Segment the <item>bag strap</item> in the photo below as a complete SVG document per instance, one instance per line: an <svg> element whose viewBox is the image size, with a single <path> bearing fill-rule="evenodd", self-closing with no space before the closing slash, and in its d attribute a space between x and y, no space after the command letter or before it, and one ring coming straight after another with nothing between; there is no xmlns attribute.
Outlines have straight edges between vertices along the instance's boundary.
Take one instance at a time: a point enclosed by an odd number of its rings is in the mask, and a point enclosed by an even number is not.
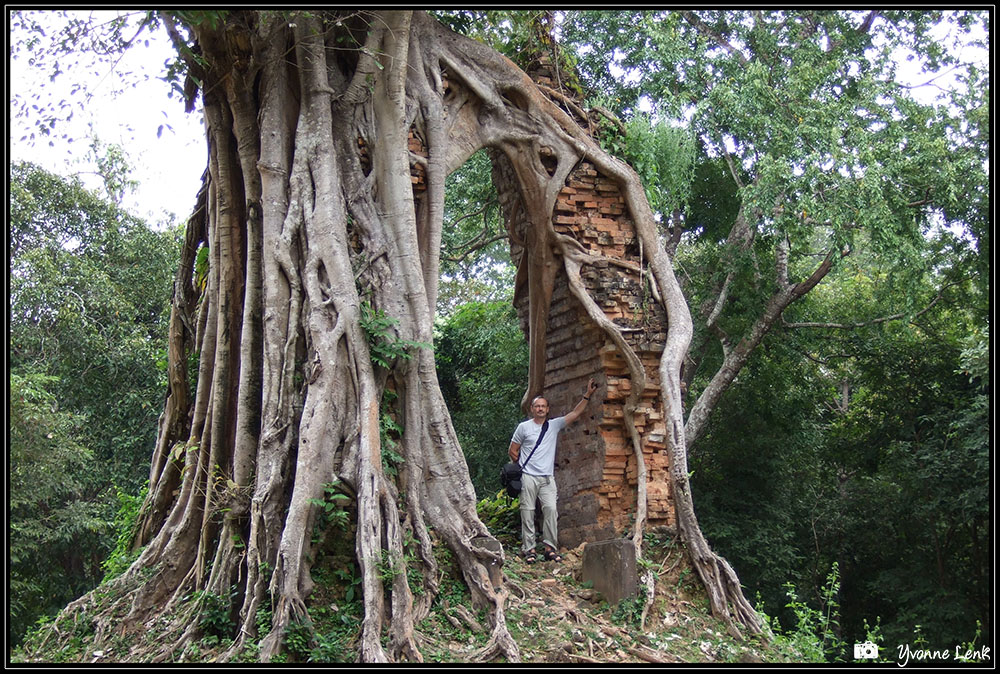
<svg viewBox="0 0 1000 674"><path fill-rule="evenodd" d="M519 460L518 463L522 469L526 466L536 449L537 449L545 434L549 425L549 421L547 420L543 422L541 431L531 451L523 464L521 464Z"/></svg>

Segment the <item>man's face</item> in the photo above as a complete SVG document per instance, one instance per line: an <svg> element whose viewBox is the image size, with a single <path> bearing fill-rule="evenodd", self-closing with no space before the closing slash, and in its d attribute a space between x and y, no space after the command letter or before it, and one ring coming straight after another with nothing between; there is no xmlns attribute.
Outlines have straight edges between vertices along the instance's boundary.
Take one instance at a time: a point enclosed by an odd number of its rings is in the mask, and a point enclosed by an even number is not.
<svg viewBox="0 0 1000 674"><path fill-rule="evenodd" d="M544 419L547 415L549 410L549 406L547 402L544 398L536 398L531 407L534 419Z"/></svg>

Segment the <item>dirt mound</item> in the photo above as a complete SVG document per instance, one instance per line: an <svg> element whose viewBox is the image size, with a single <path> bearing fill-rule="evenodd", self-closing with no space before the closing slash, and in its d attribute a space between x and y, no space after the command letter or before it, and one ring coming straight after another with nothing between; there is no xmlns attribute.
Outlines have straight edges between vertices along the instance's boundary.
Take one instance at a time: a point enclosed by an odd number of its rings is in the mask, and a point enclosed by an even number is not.
<svg viewBox="0 0 1000 674"><path fill-rule="evenodd" d="M563 562L538 561L529 565L519 556L510 555L504 570L510 594L507 616L508 625L521 650L523 662L657 663L761 661L761 657L752 644L735 642L725 634L723 626L708 614L708 602L695 580L682 550L678 547L662 548L659 563L644 563L656 576L654 599L643 616L646 597L643 588L640 595L625 599L613 606L581 579L583 546L563 553Z"/></svg>

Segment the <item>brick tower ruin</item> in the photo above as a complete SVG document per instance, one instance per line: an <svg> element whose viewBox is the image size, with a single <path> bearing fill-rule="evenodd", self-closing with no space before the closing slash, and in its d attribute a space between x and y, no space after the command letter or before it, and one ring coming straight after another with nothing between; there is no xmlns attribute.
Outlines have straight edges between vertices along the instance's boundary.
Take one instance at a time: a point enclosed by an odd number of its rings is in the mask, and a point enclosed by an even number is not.
<svg viewBox="0 0 1000 674"><path fill-rule="evenodd" d="M559 536L562 547L575 548L582 543L620 537L631 530L635 515L638 472L635 452L624 419L624 407L633 383L626 361L608 334L593 322L570 291L564 270L559 272L555 284L547 322L544 391L554 417L572 410L591 376L602 386L586 411L586 417L560 435L556 472L559 497ZM585 268L582 275L587 290L611 321L618 325L645 369L646 384L633 417L647 471L647 525L675 525L658 369L666 337L667 318L661 305L653 299L648 281L626 267L642 269L642 254L636 231L616 183L600 175L594 165L584 160L569 176L557 200L552 222L559 234L571 236L590 253L603 259ZM489 151L493 166L493 180L511 239L511 258L516 266L522 262L527 221L511 165L500 152ZM544 55L528 72L535 82L551 91L558 80ZM530 340L527 293L521 292L514 297L523 332ZM418 162L412 166L411 178L415 197L420 198L426 188L423 168ZM426 156L421 141L411 134L409 151L415 156Z"/></svg>
<svg viewBox="0 0 1000 674"><path fill-rule="evenodd" d="M624 421L624 404L633 383L625 360L609 336L592 321L569 290L565 272L560 272L555 284L547 325L544 392L554 416L567 413L578 401L590 376L602 385L583 420L561 433L555 471L559 494L559 543L572 549L584 542L619 537L631 529L636 510L637 458ZM585 268L582 275L588 291L611 321L618 325L645 368L646 384L634 416L647 473L648 525L675 525L658 369L666 337L666 315L661 305L652 298L649 284L640 274L612 261L622 261L642 270L642 256L635 228L617 184L599 174L595 167L585 160L571 173L558 198L553 220L557 233L570 236L603 261ZM494 152L494 182L511 237L511 255L515 265L521 264L524 248L517 243L527 224L517 201L521 198L515 179L503 157ZM542 87L551 89L558 81L544 57L528 72ZM528 337L528 294L521 292L514 297L523 329Z"/></svg>
<svg viewBox="0 0 1000 674"><path fill-rule="evenodd" d="M624 421L624 404L631 388L631 375L616 345L587 315L569 291L564 273L557 277L548 320L544 394L554 415L566 414L577 403L591 376L602 385L586 413L588 417L561 433L555 471L559 494L559 532L561 545L572 548L584 542L617 537L630 527L636 504L637 460ZM657 372L665 338L666 318L661 306L653 300L646 282L607 260L584 271L583 277L588 290L611 320L623 328L627 340L642 361L646 371L646 386L634 416L647 470L648 523L674 525L674 516L669 490L669 466ZM558 232L572 236L593 254L639 264L641 255L632 223L616 185L600 176L593 166L585 161L574 171L559 198L554 220ZM503 161L497 161L494 176L504 213L516 219L521 210L512 203L519 198L513 179L503 175ZM528 332L527 299L523 294L515 299L523 329ZM512 243L512 258L517 265L524 250ZM515 231L526 224L515 221L508 224Z"/></svg>

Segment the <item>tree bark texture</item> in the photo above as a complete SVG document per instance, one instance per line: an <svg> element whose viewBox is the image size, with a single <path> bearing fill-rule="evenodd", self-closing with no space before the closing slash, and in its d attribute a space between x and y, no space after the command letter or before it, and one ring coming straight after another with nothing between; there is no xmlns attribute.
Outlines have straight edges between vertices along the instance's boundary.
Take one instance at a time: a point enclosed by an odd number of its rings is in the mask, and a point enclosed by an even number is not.
<svg viewBox="0 0 1000 674"><path fill-rule="evenodd" d="M503 551L476 516L474 488L438 384L431 344L437 288L445 177L483 147L510 163L529 221L524 284L531 296L531 396L542 384L546 316L555 272L564 267L576 295L605 330L615 333L614 323L600 318L578 277L589 258L552 228L554 202L572 169L585 157L620 186L640 235L644 254L669 317L668 343L660 367L681 528L720 616L759 631L731 570L704 544L689 502L679 372L691 338L690 316L637 175L625 164L605 154L587 133L510 61L486 46L449 31L424 13L401 11L234 12L183 25L164 19L176 41L186 26L190 73L202 90L210 160L198 209L190 220L176 284L171 322L169 386L137 545L146 546L131 569L114 582L122 602L106 610L102 629L137 630L171 614L170 637L155 646L163 660L197 636L197 596L231 597L238 628L231 654L260 639L263 661L279 653L288 627L306 622L315 504L329 482L343 484L357 503L356 552L365 604L358 659L366 662L421 661L414 625L426 615L438 586L431 531L453 551L476 604L488 610L491 638L478 657L519 661L519 651L505 624L506 589L490 581L490 563L503 563ZM396 450L404 459L397 477L386 472L380 429L387 414L404 429ZM406 555L424 586L415 594L405 572L384 583L379 564L402 565ZM373 347L408 344L408 353L383 367L372 360ZM365 332L364 317L374 310L397 321L386 333ZM271 633L257 634L256 615L262 607L272 611ZM411 174L422 171L424 189L415 197ZM186 372L191 353L198 354L198 372Z"/></svg>

